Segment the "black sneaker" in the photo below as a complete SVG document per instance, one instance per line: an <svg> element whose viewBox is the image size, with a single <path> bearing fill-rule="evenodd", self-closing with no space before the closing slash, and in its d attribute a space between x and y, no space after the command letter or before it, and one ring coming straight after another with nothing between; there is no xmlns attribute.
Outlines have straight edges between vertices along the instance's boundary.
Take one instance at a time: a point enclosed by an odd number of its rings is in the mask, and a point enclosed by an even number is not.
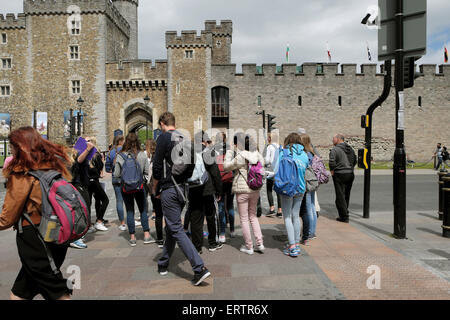
<svg viewBox="0 0 450 320"><path fill-rule="evenodd" d="M199 255L200 254L201 255L202 253L203 255L203 253L202 249L197 249Z"/></svg>
<svg viewBox="0 0 450 320"><path fill-rule="evenodd" d="M108 224L109 222L109 220L103 219L102 218L102 222L105 224Z"/></svg>
<svg viewBox="0 0 450 320"><path fill-rule="evenodd" d="M266 213L266 217L273 217L275 215L275 211L273 210L271 210L267 215Z"/></svg>
<svg viewBox="0 0 450 320"><path fill-rule="evenodd" d="M277 213L276 216L278 218L282 218L283 216L283 214L281 213Z"/></svg>
<svg viewBox="0 0 450 320"><path fill-rule="evenodd" d="M194 277L194 278L192 281L193 285L196 286L200 285L203 281L211 275L207 268L203 267L201 272L195 272Z"/></svg>
<svg viewBox="0 0 450 320"><path fill-rule="evenodd" d="M336 221L345 223L349 223L349 219L344 219L340 217L336 218Z"/></svg>
<svg viewBox="0 0 450 320"><path fill-rule="evenodd" d="M157 244L159 248L163 248L164 246L164 240L156 240L156 244Z"/></svg>
<svg viewBox="0 0 450 320"><path fill-rule="evenodd" d="M216 244L209 245L209 246L208 250L212 252L216 251L217 250L222 248L223 247L223 243L214 243Z"/></svg>
<svg viewBox="0 0 450 320"><path fill-rule="evenodd" d="M167 275L168 273L168 269L169 268L158 265L158 273L163 276Z"/></svg>
<svg viewBox="0 0 450 320"><path fill-rule="evenodd" d="M257 217L261 217L262 213L262 209L258 209L260 210L257 210Z"/></svg>

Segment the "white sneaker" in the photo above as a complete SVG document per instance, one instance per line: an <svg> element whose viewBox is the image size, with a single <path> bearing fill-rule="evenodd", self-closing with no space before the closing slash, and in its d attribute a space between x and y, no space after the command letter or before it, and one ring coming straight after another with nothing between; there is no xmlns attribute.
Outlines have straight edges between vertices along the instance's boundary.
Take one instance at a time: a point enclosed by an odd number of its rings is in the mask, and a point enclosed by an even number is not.
<svg viewBox="0 0 450 320"><path fill-rule="evenodd" d="M88 230L87 232L88 234L91 233L95 233L97 230L94 225L91 225Z"/></svg>
<svg viewBox="0 0 450 320"><path fill-rule="evenodd" d="M252 249L248 249L245 245L242 245L240 249L241 252L246 253L250 255L254 254L254 251L252 247Z"/></svg>
<svg viewBox="0 0 450 320"><path fill-rule="evenodd" d="M102 223L97 222L94 226L96 230L101 231L108 231L108 228Z"/></svg>
<svg viewBox="0 0 450 320"><path fill-rule="evenodd" d="M118 227L120 231L126 231L127 230L127 226L124 224L122 224Z"/></svg>
<svg viewBox="0 0 450 320"><path fill-rule="evenodd" d="M234 232L230 232L230 238L234 238L235 236L235 232L233 231Z"/></svg>
<svg viewBox="0 0 450 320"><path fill-rule="evenodd" d="M138 227L142 225L140 221L136 220L135 221L135 227Z"/></svg>
<svg viewBox="0 0 450 320"><path fill-rule="evenodd" d="M219 241L217 242L221 243L225 243L226 241L226 239L224 235L220 235L219 237Z"/></svg>
<svg viewBox="0 0 450 320"><path fill-rule="evenodd" d="M264 245L257 245L255 249L253 250L260 253L264 253L265 248Z"/></svg>

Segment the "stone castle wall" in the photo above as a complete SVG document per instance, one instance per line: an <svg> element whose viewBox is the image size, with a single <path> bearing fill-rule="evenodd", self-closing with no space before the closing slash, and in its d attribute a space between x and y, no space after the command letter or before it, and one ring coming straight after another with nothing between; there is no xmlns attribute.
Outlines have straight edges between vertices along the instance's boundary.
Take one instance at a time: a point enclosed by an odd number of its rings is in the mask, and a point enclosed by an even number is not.
<svg viewBox="0 0 450 320"><path fill-rule="evenodd" d="M334 133L342 133L347 136L359 136L363 139L365 130L360 127L360 116L365 113L368 107L382 93L383 75L376 72L376 65L362 65L360 74L356 72L356 65L343 65L339 74L337 64L323 64L323 73L317 73L316 63L305 63L299 73L295 64L286 64L282 66L282 72L277 72L276 64L262 64L263 74L256 73L256 64L246 64L242 66L242 73L236 73L236 65L212 65L212 87L224 86L230 89L230 128L260 128L262 119L254 113L260 110L257 105L257 97L261 95L262 107L267 113L274 115L282 138L301 127L306 129L315 145L329 146ZM436 65L423 65L419 68L424 76L417 79L413 88L405 90L405 146L409 158L416 161L424 161L429 159L436 143L450 144L446 125L450 120L450 66L444 65L436 75ZM395 141L395 88L392 88L390 96L383 106L377 109L374 114L373 135L375 139L382 137L388 141ZM422 96L422 108L418 107L418 96ZM385 158L393 151L392 147L381 157ZM302 96L302 106L298 105L298 96ZM338 96L342 98L342 106L338 106ZM373 151L373 158L380 160L379 156Z"/></svg>

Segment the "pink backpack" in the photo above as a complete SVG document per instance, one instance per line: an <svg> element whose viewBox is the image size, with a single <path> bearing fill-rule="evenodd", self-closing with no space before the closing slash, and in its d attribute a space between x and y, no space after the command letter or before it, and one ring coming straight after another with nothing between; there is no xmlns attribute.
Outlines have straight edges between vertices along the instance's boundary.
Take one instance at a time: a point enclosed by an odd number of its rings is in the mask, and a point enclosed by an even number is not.
<svg viewBox="0 0 450 320"><path fill-rule="evenodd" d="M329 182L330 175L329 171L327 171L325 166L321 158L316 155L314 155L311 165L312 168L317 177L319 184L325 184Z"/></svg>
<svg viewBox="0 0 450 320"><path fill-rule="evenodd" d="M259 161L255 164L249 164L248 169L247 184L251 190L259 190L263 185L263 169L262 165Z"/></svg>

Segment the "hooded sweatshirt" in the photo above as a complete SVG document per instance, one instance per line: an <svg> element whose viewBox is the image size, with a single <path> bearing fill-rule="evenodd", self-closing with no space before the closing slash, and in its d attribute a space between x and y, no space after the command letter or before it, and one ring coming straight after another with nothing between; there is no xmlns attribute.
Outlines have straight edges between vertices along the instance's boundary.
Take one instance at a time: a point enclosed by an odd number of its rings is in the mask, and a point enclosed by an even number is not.
<svg viewBox="0 0 450 320"><path fill-rule="evenodd" d="M351 146L344 142L335 146L330 152L329 160L329 164L330 170L336 173L353 173L355 166L357 162L356 154Z"/></svg>
<svg viewBox="0 0 450 320"><path fill-rule="evenodd" d="M247 193L252 193L256 191L251 189L247 186L248 164L255 164L259 161L264 168L264 159L262 155L257 151L249 152L251 151L240 151L228 150L226 153L223 165L225 172L234 171L234 175L232 187L232 191L234 194Z"/></svg>
<svg viewBox="0 0 450 320"><path fill-rule="evenodd" d="M303 146L299 144L294 144L290 150L292 153L294 161L296 161L301 190L305 193L306 191L305 171L309 164L309 159L307 154L304 150ZM273 164L275 175L278 171L280 163L284 156L284 154L278 150L276 155L274 164Z"/></svg>

